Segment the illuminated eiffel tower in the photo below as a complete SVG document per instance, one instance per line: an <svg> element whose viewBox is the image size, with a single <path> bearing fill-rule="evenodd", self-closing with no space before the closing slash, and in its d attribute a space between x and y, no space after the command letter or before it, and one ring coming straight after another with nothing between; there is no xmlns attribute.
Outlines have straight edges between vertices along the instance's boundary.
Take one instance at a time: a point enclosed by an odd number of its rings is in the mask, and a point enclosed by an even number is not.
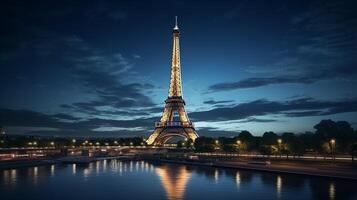
<svg viewBox="0 0 357 200"><path fill-rule="evenodd" d="M182 92L180 59L179 36L179 30L176 17L175 23L175 27L173 29L173 47L172 54L171 77L168 97L165 102L166 104L160 121L155 123L155 131L151 134L147 140L147 144L152 145L162 145L170 139L177 136L182 137L186 139L190 139L194 141L198 136L195 130L194 125L189 119L185 110L185 102L182 96Z"/></svg>

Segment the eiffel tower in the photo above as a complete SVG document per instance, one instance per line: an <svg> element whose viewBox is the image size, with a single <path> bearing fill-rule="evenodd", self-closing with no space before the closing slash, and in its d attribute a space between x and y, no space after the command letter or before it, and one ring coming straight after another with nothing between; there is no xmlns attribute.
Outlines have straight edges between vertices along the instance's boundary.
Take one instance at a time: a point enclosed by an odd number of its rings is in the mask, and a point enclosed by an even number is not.
<svg viewBox="0 0 357 200"><path fill-rule="evenodd" d="M182 96L182 91L180 59L179 36L179 30L176 17L175 23L175 27L173 29L173 48L172 53L171 76L168 98L165 101L165 107L160 121L155 123L155 129L146 141L148 145L164 145L167 141L173 137L182 137L186 139L191 139L193 142L198 136L195 130L194 125L189 119L184 107L185 106L185 102Z"/></svg>

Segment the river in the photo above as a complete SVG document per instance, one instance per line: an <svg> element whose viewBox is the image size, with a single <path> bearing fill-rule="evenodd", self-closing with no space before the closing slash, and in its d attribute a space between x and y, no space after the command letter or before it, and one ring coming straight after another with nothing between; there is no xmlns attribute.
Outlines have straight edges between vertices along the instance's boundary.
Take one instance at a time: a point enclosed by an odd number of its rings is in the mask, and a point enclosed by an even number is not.
<svg viewBox="0 0 357 200"><path fill-rule="evenodd" d="M83 199L87 200L96 199L104 200L115 199L177 200L181 199L204 200L217 199L221 200L236 199L247 199L251 200L260 199L286 199L290 200L299 199L357 199L357 182L337 179L284 174L278 174L254 171L223 169L204 167L137 161L130 161L109 160L105 161L99 161L83 166L72 164L66 165L62 164L5 170L0 171L0 192L1 200L23 199L30 200L48 199L53 200L76 200Z"/></svg>

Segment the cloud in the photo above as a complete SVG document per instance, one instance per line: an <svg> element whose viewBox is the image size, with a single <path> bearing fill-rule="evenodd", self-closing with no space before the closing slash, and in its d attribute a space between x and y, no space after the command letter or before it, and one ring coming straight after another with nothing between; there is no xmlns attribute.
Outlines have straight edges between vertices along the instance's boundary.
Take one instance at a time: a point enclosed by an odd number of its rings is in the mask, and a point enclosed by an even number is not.
<svg viewBox="0 0 357 200"><path fill-rule="evenodd" d="M273 119L264 119L252 117L248 117L247 119L241 120L234 123L247 123L249 122L262 123L276 122L279 120Z"/></svg>
<svg viewBox="0 0 357 200"><path fill-rule="evenodd" d="M253 101L246 103L242 103L235 106L231 107L216 108L211 110L190 113L190 117L195 121L220 121L237 120L244 119L257 116L263 116L271 114L279 114L292 117L313 116L318 116L335 114L349 112L357 112L357 100L328 101L320 101L310 98L301 98L295 100L279 102L280 101L270 101L262 99Z"/></svg>
<svg viewBox="0 0 357 200"><path fill-rule="evenodd" d="M11 126L11 130L16 131L16 133L23 134L52 133L56 131L55 135L77 135L86 134L90 136L95 133L108 132L116 133L118 137L123 136L119 134L149 134L153 127L153 125L157 118L142 118L130 120L120 120L97 118L83 119L60 113L52 115L28 110L18 110L6 109L0 108L0 125L6 128ZM11 131L7 131L12 135Z"/></svg>
<svg viewBox="0 0 357 200"><path fill-rule="evenodd" d="M115 114L130 115L131 110L135 108L142 108L143 110L155 106L150 97L146 95L154 86L145 82L139 81L140 77L136 75L136 78L130 78L133 72L132 68L134 65L131 61L120 53L107 52L99 49L94 48L78 37L70 37L65 40L66 44L72 48L72 53L64 55L63 59L67 67L76 78L81 81L82 85L86 88L87 93L92 95L95 99L82 102L77 102L67 105L61 105L61 107L77 112L95 115ZM140 113L138 112L133 112L132 115ZM102 109L99 107L106 107L106 109Z"/></svg>
<svg viewBox="0 0 357 200"><path fill-rule="evenodd" d="M254 77L245 79L235 82L230 82L213 84L208 87L208 92L216 92L233 90L240 89L254 88L259 87L277 84L309 84L324 80L338 79L339 78L343 79L350 78L354 77L357 73L357 66L351 65L345 64L347 65L342 65L338 66L338 65L331 69L321 69L318 71L312 71L304 72L299 75L282 75L271 77Z"/></svg>
<svg viewBox="0 0 357 200"><path fill-rule="evenodd" d="M134 57L132 58L139 59L141 58L141 56L137 54L133 54L132 56Z"/></svg>
<svg viewBox="0 0 357 200"><path fill-rule="evenodd" d="M265 78L261 77L262 78L255 77L257 78L252 78L244 79L240 81L234 82L220 83L209 86L208 90L211 92L215 92L231 90L240 89L252 88L264 86L274 84L298 83L308 84L309 83L315 82L316 80L312 78L296 77L269 77Z"/></svg>
<svg viewBox="0 0 357 200"><path fill-rule="evenodd" d="M230 103L235 101L231 100L223 100L219 101L211 100L207 100L209 101L205 101L202 103L207 104L214 105L215 104Z"/></svg>

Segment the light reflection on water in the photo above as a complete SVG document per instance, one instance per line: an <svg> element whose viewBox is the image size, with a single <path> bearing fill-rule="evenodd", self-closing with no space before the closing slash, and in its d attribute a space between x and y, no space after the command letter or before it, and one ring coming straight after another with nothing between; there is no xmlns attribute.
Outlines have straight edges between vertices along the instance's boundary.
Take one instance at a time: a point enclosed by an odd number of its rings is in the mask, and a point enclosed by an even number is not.
<svg viewBox="0 0 357 200"><path fill-rule="evenodd" d="M238 189L239 189L241 181L240 174L238 170L236 173L236 184Z"/></svg>
<svg viewBox="0 0 357 200"><path fill-rule="evenodd" d="M83 199L95 199L100 198L104 200L112 199L112 195L129 196L133 199L166 199L170 200L191 199L202 199L202 194L206 200L215 199L249 199L322 199L357 199L356 182L351 181L293 175L273 174L251 171L221 169L215 168L153 163L155 162L106 160L94 162L87 165L54 165L4 170L0 171L0 192L2 199L10 199L5 197L11 197L11 199L20 199L24 196L31 200L31 196L35 196L40 193L43 199L61 200L66 199L72 200ZM66 190L81 191L85 192L75 192L69 196L65 196Z"/></svg>
<svg viewBox="0 0 357 200"><path fill-rule="evenodd" d="M277 196L278 199L281 199L281 195L282 185L282 179L280 175L278 175L276 180L276 184Z"/></svg>
<svg viewBox="0 0 357 200"><path fill-rule="evenodd" d="M334 200L335 198L335 186L333 182L331 182L329 186L329 199Z"/></svg>

